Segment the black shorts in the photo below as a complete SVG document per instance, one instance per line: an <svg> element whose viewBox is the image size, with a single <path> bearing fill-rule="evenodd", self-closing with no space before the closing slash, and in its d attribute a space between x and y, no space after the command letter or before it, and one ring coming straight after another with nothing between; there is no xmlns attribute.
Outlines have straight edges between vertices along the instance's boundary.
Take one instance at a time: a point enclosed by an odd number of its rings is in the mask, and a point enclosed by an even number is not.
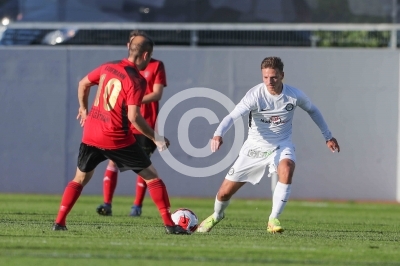
<svg viewBox="0 0 400 266"><path fill-rule="evenodd" d="M145 136L141 134L134 134L136 141L139 145L150 158L156 148L156 144L151 140Z"/></svg>
<svg viewBox="0 0 400 266"><path fill-rule="evenodd" d="M110 150L108 149L103 149L92 146L83 143L82 142L80 146L77 165L80 171L87 173L95 169L98 164L108 159L113 160L121 172L128 170L133 170L136 174L147 168L152 164L149 158L137 142L129 146L123 148Z"/></svg>

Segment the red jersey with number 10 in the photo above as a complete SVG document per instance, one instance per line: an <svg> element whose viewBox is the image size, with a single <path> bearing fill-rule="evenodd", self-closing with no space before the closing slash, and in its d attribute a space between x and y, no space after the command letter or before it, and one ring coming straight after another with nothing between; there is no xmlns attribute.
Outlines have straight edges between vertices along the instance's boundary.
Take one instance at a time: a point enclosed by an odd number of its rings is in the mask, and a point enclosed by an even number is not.
<svg viewBox="0 0 400 266"><path fill-rule="evenodd" d="M147 86L146 90L145 95L152 93L154 84L161 84L165 87L167 86L165 69L162 61L154 59L151 59L148 65L145 70L140 71L140 74L145 78L147 82ZM157 117L159 108L159 101L155 101L150 103L142 104L141 107L140 112L148 124L154 129L155 127ZM132 126L132 132L135 134L141 134L136 128Z"/></svg>
<svg viewBox="0 0 400 266"><path fill-rule="evenodd" d="M89 114L85 122L83 134L82 142L86 144L105 149L116 149L125 147L134 143L135 139L130 129L131 124L128 118L128 105L136 105L140 107L146 87L146 81L140 74L135 65L126 59L118 61L110 62L102 65L92 71L88 75L89 80L93 83L98 84L98 88L94 102Z"/></svg>

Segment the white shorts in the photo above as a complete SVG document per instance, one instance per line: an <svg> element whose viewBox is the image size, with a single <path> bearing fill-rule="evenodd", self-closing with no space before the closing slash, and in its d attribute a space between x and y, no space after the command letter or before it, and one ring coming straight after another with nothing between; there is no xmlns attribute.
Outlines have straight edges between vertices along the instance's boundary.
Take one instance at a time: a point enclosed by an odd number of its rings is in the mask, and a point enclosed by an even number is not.
<svg viewBox="0 0 400 266"><path fill-rule="evenodd" d="M272 173L277 171L277 166L282 159L289 159L295 162L296 161L295 152L295 147L291 141L284 141L278 144L274 147L267 148L256 143L246 140L243 145L235 162L226 175L225 179L236 182L249 182L254 185L259 183L265 172L267 165L269 168L269 172Z"/></svg>

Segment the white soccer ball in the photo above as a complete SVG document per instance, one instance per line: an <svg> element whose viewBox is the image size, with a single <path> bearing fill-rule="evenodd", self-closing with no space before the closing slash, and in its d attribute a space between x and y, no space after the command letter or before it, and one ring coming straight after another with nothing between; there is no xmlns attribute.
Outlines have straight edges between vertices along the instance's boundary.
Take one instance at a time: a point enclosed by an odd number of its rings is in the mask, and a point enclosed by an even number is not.
<svg viewBox="0 0 400 266"><path fill-rule="evenodd" d="M179 208L171 214L172 219L175 224L180 226L185 229L188 233L192 233L197 229L198 225L198 219L196 215L192 210L185 208Z"/></svg>

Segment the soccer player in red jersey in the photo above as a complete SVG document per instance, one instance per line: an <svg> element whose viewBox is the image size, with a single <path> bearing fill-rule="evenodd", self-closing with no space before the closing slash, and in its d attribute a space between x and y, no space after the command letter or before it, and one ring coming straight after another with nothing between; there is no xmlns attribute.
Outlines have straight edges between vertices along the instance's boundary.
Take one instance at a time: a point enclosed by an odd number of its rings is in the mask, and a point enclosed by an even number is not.
<svg viewBox="0 0 400 266"><path fill-rule="evenodd" d="M155 127L159 106L159 101L162 97L163 89L167 86L165 70L163 62L152 58L146 68L139 73L146 79L147 83L145 94L142 101L140 112L148 124L149 124L153 130ZM105 202L96 208L96 212L101 215L107 216L112 215L112 201L118 178L118 168L114 162L110 160L108 163L104 176L103 183L103 201ZM140 216L142 212L142 207L147 188L147 184L139 174L136 181L136 197L131 208L130 216ZM153 141L145 136L133 126L131 128L136 140L148 156L150 157L155 150L156 146ZM141 31L132 31L129 37L129 41L127 45L129 46L129 42L139 34L144 33Z"/></svg>
<svg viewBox="0 0 400 266"><path fill-rule="evenodd" d="M108 159L114 161L121 171L132 170L138 174L146 181L150 195L157 207L164 223L166 232L170 234L187 234L186 230L174 223L171 218L169 197L166 187L146 154L136 141L130 128L131 124L143 134L155 142L159 150L165 150L169 145L169 141L155 132L146 122L140 113L140 108L146 87L146 80L140 75L139 70L145 69L150 61L154 43L146 34L141 34L132 39L129 45L129 54L128 58L118 61L106 63L93 70L79 82L78 93L79 108L77 117L80 121L81 126L84 127L82 141L79 151L76 174L73 180L68 183L63 194L58 214L52 228L54 230L67 230L66 223L66 218L80 195L83 188L90 180L98 164ZM99 85L94 102L89 114L87 113L90 88L95 85Z"/></svg>

